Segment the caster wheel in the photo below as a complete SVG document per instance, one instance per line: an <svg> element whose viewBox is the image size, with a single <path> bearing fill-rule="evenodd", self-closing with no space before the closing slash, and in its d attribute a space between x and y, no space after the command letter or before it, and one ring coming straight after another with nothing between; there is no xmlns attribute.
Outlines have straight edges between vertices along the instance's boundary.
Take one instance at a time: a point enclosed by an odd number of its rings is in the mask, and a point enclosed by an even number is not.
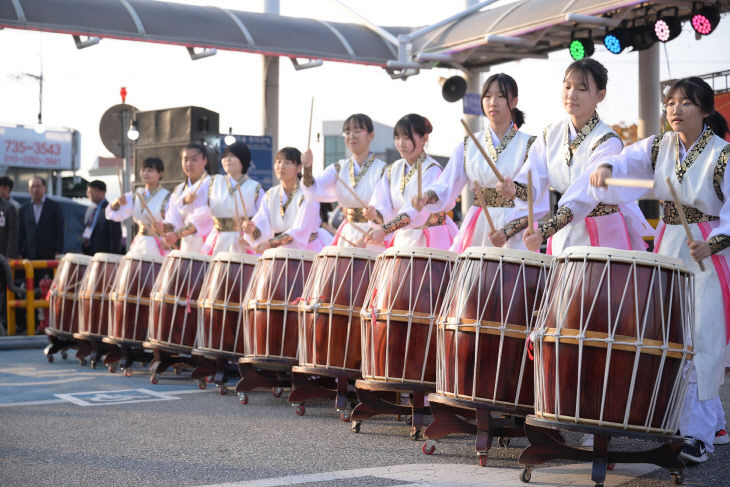
<svg viewBox="0 0 730 487"><path fill-rule="evenodd" d="M487 466L488 456L487 454L478 454L478 463L480 467L485 467Z"/></svg>
<svg viewBox="0 0 730 487"><path fill-rule="evenodd" d="M48 363L53 363L54 361L54 356L49 354L49 355L46 356Z"/></svg>
<svg viewBox="0 0 730 487"><path fill-rule="evenodd" d="M354 433L360 433L361 427L361 422L357 421L352 421L351 426L351 431Z"/></svg>
<svg viewBox="0 0 730 487"><path fill-rule="evenodd" d="M616 464L614 463L607 463L606 467L608 471L610 471L614 470Z"/></svg>
<svg viewBox="0 0 730 487"><path fill-rule="evenodd" d="M510 443L510 439L509 438L499 437L498 439L498 443L500 447L506 448L509 447Z"/></svg>
<svg viewBox="0 0 730 487"><path fill-rule="evenodd" d="M677 472L673 472L672 475L672 481L675 485L679 485L683 484L683 476L682 474Z"/></svg>
<svg viewBox="0 0 730 487"><path fill-rule="evenodd" d="M272 395L276 398L277 398L281 397L282 393L282 388L280 387L273 387L272 390Z"/></svg>
<svg viewBox="0 0 730 487"><path fill-rule="evenodd" d="M340 411L340 418L343 422L348 423L350 422L351 412Z"/></svg>
<svg viewBox="0 0 730 487"><path fill-rule="evenodd" d="M528 483L531 479L531 472L532 468L530 467L524 467L521 469L520 476L520 481L524 483Z"/></svg>
<svg viewBox="0 0 730 487"><path fill-rule="evenodd" d="M153 384L157 384L159 379L157 375L157 374L150 376L150 382Z"/></svg>
<svg viewBox="0 0 730 487"><path fill-rule="evenodd" d="M95 360L91 360L90 365L92 369L96 369L97 362Z"/></svg>
<svg viewBox="0 0 730 487"><path fill-rule="evenodd" d="M80 360L79 358L79 363L81 366L85 366L87 365L87 361L85 359L81 358Z"/></svg>
<svg viewBox="0 0 730 487"><path fill-rule="evenodd" d="M421 433L420 429L414 428L413 427L410 434L410 438L415 441L416 440L422 439Z"/></svg>
<svg viewBox="0 0 730 487"><path fill-rule="evenodd" d="M295 412L298 416L302 416L305 414L306 410L303 404L298 404L296 405L295 406Z"/></svg>
<svg viewBox="0 0 730 487"><path fill-rule="evenodd" d="M207 387L207 381L203 379L199 379L201 380L198 380L198 388L202 390L206 389Z"/></svg>
<svg viewBox="0 0 730 487"><path fill-rule="evenodd" d="M132 371L129 369L124 369L124 375L127 377L131 377L132 375Z"/></svg>
<svg viewBox="0 0 730 487"><path fill-rule="evenodd" d="M422 450L425 455L431 455L435 452L436 448L435 442L433 440L429 440L422 445Z"/></svg>
<svg viewBox="0 0 730 487"><path fill-rule="evenodd" d="M66 360L67 358L67 354L64 350L62 353L61 351L61 356L63 360Z"/></svg>
<svg viewBox="0 0 730 487"><path fill-rule="evenodd" d="M219 394L223 396L227 395L228 394L228 390L225 386L221 386L219 389Z"/></svg>
<svg viewBox="0 0 730 487"><path fill-rule="evenodd" d="M239 393L239 401L241 405L245 405L248 404L248 396L244 393Z"/></svg>
<svg viewBox="0 0 730 487"><path fill-rule="evenodd" d="M116 367L112 365L111 364L108 368L109 373L116 373Z"/></svg>

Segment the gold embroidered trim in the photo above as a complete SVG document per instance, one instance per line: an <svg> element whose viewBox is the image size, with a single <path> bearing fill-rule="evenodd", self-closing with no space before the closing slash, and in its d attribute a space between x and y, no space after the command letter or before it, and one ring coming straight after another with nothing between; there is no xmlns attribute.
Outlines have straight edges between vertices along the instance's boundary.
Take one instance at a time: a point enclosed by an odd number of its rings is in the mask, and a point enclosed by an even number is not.
<svg viewBox="0 0 730 487"><path fill-rule="evenodd" d="M523 163L527 161L530 149L532 145L535 141L537 137L535 136L530 136L527 141Z"/></svg>
<svg viewBox="0 0 730 487"><path fill-rule="evenodd" d="M354 155L351 159L350 170L349 169L350 182L354 190L355 189L360 180L364 177L368 170L372 165L375 159L375 155L371 152L369 157L360 169L356 176L354 173L354 166L355 162L354 159Z"/></svg>
<svg viewBox="0 0 730 487"><path fill-rule="evenodd" d="M730 236L723 234L718 234L709 239L707 242L709 244L712 254L715 254L721 251L730 246Z"/></svg>
<svg viewBox="0 0 730 487"><path fill-rule="evenodd" d="M516 195L515 196L520 199L524 201L527 201L528 192L527 189L527 185L522 183L514 182Z"/></svg>
<svg viewBox="0 0 730 487"><path fill-rule="evenodd" d="M410 222L410 217L406 214L399 214L389 222L383 225L383 229L387 235L388 234L392 233L403 227L407 226Z"/></svg>
<svg viewBox="0 0 730 487"><path fill-rule="evenodd" d="M234 232L239 231L240 227L234 218L223 218L213 217L214 224L214 228L220 232Z"/></svg>
<svg viewBox="0 0 730 487"><path fill-rule="evenodd" d="M596 111L591 118L578 132L572 142L570 142L570 122L569 120L564 134L563 143L565 147L565 161L568 166L570 166L572 161L572 157L586 137L592 132L598 124L600 119Z"/></svg>
<svg viewBox="0 0 730 487"><path fill-rule="evenodd" d="M341 166L338 160L337 162L333 163L334 167L339 176L339 174L341 170Z"/></svg>
<svg viewBox="0 0 730 487"><path fill-rule="evenodd" d="M291 203L294 195L295 195L299 188L299 180L291 192L287 194L283 186L281 186L282 193L285 193L287 197L287 201L283 204L280 198L280 213L282 218L284 218L286 211Z"/></svg>
<svg viewBox="0 0 730 487"><path fill-rule="evenodd" d="M547 125L543 130L543 137L546 143L547 143L547 135L550 130L552 126L553 125Z"/></svg>
<svg viewBox="0 0 730 487"><path fill-rule="evenodd" d="M467 152L469 136L465 136L464 138L463 157L463 165L465 174L467 170L466 166L467 158Z"/></svg>
<svg viewBox="0 0 730 487"><path fill-rule="evenodd" d="M423 151L421 154L407 172L406 170L408 166L407 160L404 164L404 175L400 182L399 189L402 195L403 194L408 183L417 172L418 167L422 165L426 158L426 155ZM428 168L421 168L422 172Z"/></svg>
<svg viewBox="0 0 730 487"><path fill-rule="evenodd" d="M293 237L285 233L282 233L275 236L271 239L269 241L272 247L277 247L289 244L293 241Z"/></svg>
<svg viewBox="0 0 730 487"><path fill-rule="evenodd" d="M512 237L527 227L528 223L528 218L525 216L512 221L506 224L503 231L508 239Z"/></svg>
<svg viewBox="0 0 730 487"><path fill-rule="evenodd" d="M494 147L491 135L491 131L488 127L484 132L484 137L489 155L492 159L492 161L496 163L501 153L505 150L516 134L517 131L512 124L506 134L501 138L497 148Z"/></svg>
<svg viewBox="0 0 730 487"><path fill-rule="evenodd" d="M706 128L697 141L690 150L683 161L680 163L679 157L680 151L680 138L678 133L676 137L675 150L675 172L680 183L682 182L683 177L686 172L694 163L714 135L713 131L709 128Z"/></svg>
<svg viewBox="0 0 730 487"><path fill-rule="evenodd" d="M513 199L508 199L504 198L497 192L495 188L481 188L481 194L484 202L487 207L492 207L511 208L515 206L515 203ZM476 202L478 201L478 197L475 191L474 197Z"/></svg>
<svg viewBox="0 0 730 487"><path fill-rule="evenodd" d="M660 149L660 144L665 134L663 133L657 136L654 136L651 149L651 161L652 169L655 169L659 151Z"/></svg>
<svg viewBox="0 0 730 487"><path fill-rule="evenodd" d="M443 211L438 213L434 213L430 214L428 219L426 223L419 228L426 228L443 225L446 220L447 215Z"/></svg>
<svg viewBox="0 0 730 487"><path fill-rule="evenodd" d="M303 172L302 182L305 187L310 187L314 185L314 180L313 176L312 167L304 167Z"/></svg>
<svg viewBox="0 0 730 487"><path fill-rule="evenodd" d="M726 167L727 166L728 158L730 155L730 143L723 148L716 165L714 170L713 179L713 185L716 193L720 201L724 202L724 195L722 189L722 184Z"/></svg>
<svg viewBox="0 0 730 487"><path fill-rule="evenodd" d="M693 207L686 206L682 206L686 219L689 224L719 220L719 216L707 215L700 210ZM663 201L663 221L669 225L682 225L675 203L670 201Z"/></svg>
<svg viewBox="0 0 730 487"><path fill-rule="evenodd" d="M543 237L546 239L552 236L567 225L573 220L573 215L571 210L568 207L564 206L559 208L551 218L544 223L538 226L538 230L542 233Z"/></svg>
<svg viewBox="0 0 730 487"><path fill-rule="evenodd" d="M364 208L345 208L344 211L345 217L348 222L365 223L368 221L364 214Z"/></svg>
<svg viewBox="0 0 730 487"><path fill-rule="evenodd" d="M229 195L233 195L236 191L236 187L232 186L230 180L230 176L226 175L225 178L226 178L226 182ZM248 175L244 174L237 182L237 186L241 186L248 178Z"/></svg>
<svg viewBox="0 0 730 487"><path fill-rule="evenodd" d="M161 205L160 210L161 218L164 219L165 217L166 208L167 208L170 198L172 195L171 191L170 193L169 191L166 196L164 198Z"/></svg>
<svg viewBox="0 0 730 487"><path fill-rule="evenodd" d="M619 212L619 205L612 205L603 203L599 203L591 212L587 217L596 217L610 215Z"/></svg>
<svg viewBox="0 0 730 487"><path fill-rule="evenodd" d="M612 138L614 138L618 139L621 143L622 149L623 147L623 142L619 136L616 133L612 132L608 132L605 134L596 141L591 148L591 152L595 151L597 148L605 142Z"/></svg>
<svg viewBox="0 0 730 487"><path fill-rule="evenodd" d="M139 225L138 230L138 235L145 236L157 236L157 234L151 226L145 225Z"/></svg>

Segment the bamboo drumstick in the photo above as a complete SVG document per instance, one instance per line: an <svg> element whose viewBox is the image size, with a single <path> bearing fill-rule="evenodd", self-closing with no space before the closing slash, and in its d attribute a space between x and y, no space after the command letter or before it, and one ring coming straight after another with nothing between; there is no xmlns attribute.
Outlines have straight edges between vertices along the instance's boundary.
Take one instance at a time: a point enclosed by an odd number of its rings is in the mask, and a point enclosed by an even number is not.
<svg viewBox="0 0 730 487"><path fill-rule="evenodd" d="M362 207L364 209L370 206L361 199L350 185L345 182L339 175L339 174L334 173L336 178L351 194L358 202Z"/></svg>
<svg viewBox="0 0 730 487"><path fill-rule="evenodd" d="M356 224L352 223L351 226L353 227L365 236L368 237L369 237L369 233L363 230Z"/></svg>
<svg viewBox="0 0 730 487"><path fill-rule="evenodd" d="M151 228L156 237L162 239L164 243L165 240L163 235L160 235L156 228L157 221L154 215L149 208L144 200L144 199L140 193L135 193L137 197L138 197L143 208L148 214L152 222ZM171 246L175 249L178 248L176 244L174 244Z"/></svg>
<svg viewBox="0 0 730 487"><path fill-rule="evenodd" d="M119 182L120 194L123 195L124 195L124 191L123 182L122 172L120 168L117 168L118 184Z"/></svg>
<svg viewBox="0 0 730 487"><path fill-rule="evenodd" d="M669 177L666 177L665 180L669 188L674 203L676 208L679 215L680 220L685 230L689 243L692 243L694 240L688 223L685 216L683 206L679 202L678 194L672 185ZM706 270L701 260L697 261L698 265L703 272Z"/></svg>
<svg viewBox="0 0 730 487"><path fill-rule="evenodd" d="M606 178L604 181L606 185L637 188L653 189L654 181L650 179L617 178L610 177L612 178Z"/></svg>
<svg viewBox="0 0 730 487"><path fill-rule="evenodd" d="M528 170L527 179L527 189L528 217L528 223L527 234L531 236L534 232L533 228L534 228L533 198L532 183L532 177L531 170Z"/></svg>
<svg viewBox="0 0 730 487"><path fill-rule="evenodd" d="M348 239L342 235L340 235L339 238L340 238L353 247L357 247L357 245L352 242Z"/></svg>
<svg viewBox="0 0 730 487"><path fill-rule="evenodd" d="M482 189L479 184L475 182L475 193L479 206L481 207L486 218L491 232L495 232L496 229L486 206L482 193Z"/></svg>
<svg viewBox="0 0 730 487"><path fill-rule="evenodd" d="M505 182L503 177L497 168L495 164L491 159L481 144L470 129L466 123L462 118L461 122L468 134L475 144L479 150L482 155L485 159L500 182Z"/></svg>
<svg viewBox="0 0 730 487"><path fill-rule="evenodd" d="M416 163L417 163L417 199L420 203L420 201L422 197L422 163L417 159Z"/></svg>
<svg viewBox="0 0 730 487"><path fill-rule="evenodd" d="M247 210L240 186L240 184L237 184L237 189L242 205L243 210L245 214L244 217L245 221L248 221L249 219L248 211Z"/></svg>
<svg viewBox="0 0 730 487"><path fill-rule="evenodd" d="M311 140L311 131L312 125L313 111L314 97L312 97L311 101L310 110L309 125L307 141L307 150L311 149L310 148Z"/></svg>

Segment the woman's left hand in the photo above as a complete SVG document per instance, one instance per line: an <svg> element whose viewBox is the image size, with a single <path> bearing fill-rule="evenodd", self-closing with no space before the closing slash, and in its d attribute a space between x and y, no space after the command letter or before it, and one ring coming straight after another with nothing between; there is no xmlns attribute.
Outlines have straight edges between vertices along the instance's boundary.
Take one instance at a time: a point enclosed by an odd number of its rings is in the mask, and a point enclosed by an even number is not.
<svg viewBox="0 0 730 487"><path fill-rule="evenodd" d="M540 247L544 241L544 235L538 230L536 230L531 234L529 236L527 231L524 232L523 237L523 241L528 249L529 250L535 252L539 251Z"/></svg>
<svg viewBox="0 0 730 487"><path fill-rule="evenodd" d="M384 240L385 236L385 232L381 226L369 231L369 236L368 241L376 245L383 245Z"/></svg>
<svg viewBox="0 0 730 487"><path fill-rule="evenodd" d="M700 240L695 240L688 244L690 251L690 255L694 260L698 262L704 259L711 257L712 253L709 245L706 241Z"/></svg>

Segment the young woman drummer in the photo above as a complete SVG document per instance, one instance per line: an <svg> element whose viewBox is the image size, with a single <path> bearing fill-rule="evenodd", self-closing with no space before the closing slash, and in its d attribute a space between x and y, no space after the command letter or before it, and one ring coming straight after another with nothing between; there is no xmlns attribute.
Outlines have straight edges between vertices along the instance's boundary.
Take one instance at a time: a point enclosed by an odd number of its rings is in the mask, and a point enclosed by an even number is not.
<svg viewBox="0 0 730 487"><path fill-rule="evenodd" d="M226 147L221 160L225 174L212 175L208 193L208 203L213 219L213 229L207 237L202 250L211 256L224 251L237 252L252 252L241 231L241 225L251 218L259 209L264 193L263 189L258 182L248 177L247 173L251 159L251 154L247 145L242 142L236 142Z"/></svg>
<svg viewBox="0 0 730 487"><path fill-rule="evenodd" d="M654 252L680 258L695 275L695 330L693 346L695 355L687 373L689 384L680 421L680 433L686 437L680 457L692 462L701 462L707 459L705 451L714 451L713 444L724 444L729 442L725 427L724 412L718 394L723 381L726 347L730 333L730 272L728 267L730 255L730 178L725 171L730 153L730 144L723 139L728 131L728 123L714 108L714 94L712 88L700 78L690 77L678 81L671 87L664 100L664 109L672 131L642 140L626 148L618 155L602 158L600 165L589 178L597 198L619 202L629 201L642 196L648 191L612 187L603 189L606 176L653 179L653 191L657 198L664 201L662 222L658 226ZM665 178L668 178L678 195L692 234L689 242ZM697 262L703 260L706 270L702 272Z"/></svg>
<svg viewBox="0 0 730 487"><path fill-rule="evenodd" d="M476 193L476 184L480 188L482 199L496 228L502 228L506 222L505 217L514 205L514 200L502 198L495 190L498 179L471 138L467 136L456 147L444 171L434 184L426 188L420 202L412 202L416 211L425 207L428 213L436 213L450 210L466 184L475 192L475 203L466 214L458 234L450 250L460 252L470 246L492 246L488 236L490 230ZM518 98L518 85L511 76L503 73L491 75L485 82L482 89L481 108L489 123L487 130L474 134L504 177L513 177L517 175L535 138L517 129L524 123L524 113L517 108ZM508 247L525 249L519 234L507 242ZM414 221L419 221L414 211L409 217Z"/></svg>
<svg viewBox="0 0 730 487"><path fill-rule="evenodd" d="M531 234L524 232L523 239L528 249L536 251L547 238L548 254L559 255L565 247L580 245L611 247L622 249L646 249L642 236L653 232L635 202L619 206L605 204L593 198L589 193L588 177L597 160L621 151L623 144L618 135L600 120L595 108L606 96L607 69L593 58L572 62L565 72L562 90L562 101L569 118L546 128L531 147L527 160L514 180L508 177L496 185L497 192L504 198L516 198L516 206L507 218L508 224L489 235L494 246L500 246L527 226L527 189L528 171L531 171L536 219L548 212L550 187L562 194L555 215L542 224Z"/></svg>
<svg viewBox="0 0 730 487"><path fill-rule="evenodd" d="M321 227L320 204L315 201L306 201L300 186L301 152L294 147L285 147L276 154L274 170L280 184L266 191L260 206L253 219L243 225L247 240L259 253L274 247L294 248L318 251L331 243L332 236Z"/></svg>
<svg viewBox="0 0 730 487"><path fill-rule="evenodd" d="M145 186L133 192L124 193L116 200L105 208L105 214L107 219L120 222L132 217L140 229L131 244L128 253L135 254L164 256L170 248L164 241L161 223L164 219L170 196L170 192L159 185L164 172L163 160L156 158L148 158L143 161L139 176Z"/></svg>
<svg viewBox="0 0 730 487"><path fill-rule="evenodd" d="M366 217L373 222L385 222L371 230L368 242L381 245L387 237L390 245L408 247L430 247L444 250L450 248L459 229L444 212L430 213L424 209L419 212L413 209L411 201L418 195L419 184L417 172L421 171L421 187L430 187L442 173L441 165L425 153L424 148L433 127L427 118L417 114L409 114L399 119L394 128L394 139L396 148L402 157L387 167L370 200L370 205L366 211ZM412 221L410 215L415 215L419 221Z"/></svg>
<svg viewBox="0 0 730 487"><path fill-rule="evenodd" d="M312 154L310 149L302 155L303 171L302 190L307 200L322 202L337 202L341 207L345 218L337 230L332 244L339 246L350 246L361 238L371 227L365 217L363 203L367 204L377 185L387 164L381 160L377 159L370 149L370 145L374 137L373 121L367 115L359 113L348 117L343 124L343 136L347 147L352 155L327 167L319 177L314 178L312 174Z"/></svg>
<svg viewBox="0 0 730 487"><path fill-rule="evenodd" d="M212 228L213 223L207 203L207 198L210 180L207 172L208 162L208 153L206 147L199 143L193 141L182 150L181 159L181 164L186 180L175 187L170 198L169 208L165 216L166 242L170 245L175 245L180 241L180 250L196 252L201 252L205 238Z"/></svg>

